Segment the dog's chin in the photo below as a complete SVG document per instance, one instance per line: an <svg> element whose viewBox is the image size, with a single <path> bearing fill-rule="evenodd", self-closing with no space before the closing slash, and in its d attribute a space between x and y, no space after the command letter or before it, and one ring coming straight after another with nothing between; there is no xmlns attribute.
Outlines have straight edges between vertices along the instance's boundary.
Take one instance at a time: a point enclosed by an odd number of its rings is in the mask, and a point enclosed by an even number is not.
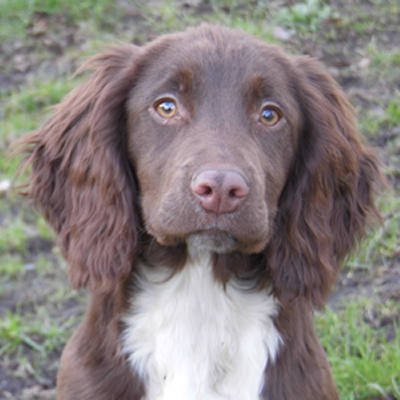
<svg viewBox="0 0 400 400"><path fill-rule="evenodd" d="M207 229L180 236L174 235L163 234L151 232L151 236L155 237L158 243L163 246L176 246L185 243L191 248L199 250L203 252L222 254L227 254L235 252L240 252L248 254L259 253L265 248L268 237L256 238L250 241L247 237L244 242L232 234L224 230L218 229Z"/></svg>
<svg viewBox="0 0 400 400"><path fill-rule="evenodd" d="M224 254L233 252L239 250L240 246L237 240L230 234L224 231L218 230L208 230L194 233L188 236L186 241L189 247L195 248L201 251L205 251L212 252L220 254Z"/></svg>

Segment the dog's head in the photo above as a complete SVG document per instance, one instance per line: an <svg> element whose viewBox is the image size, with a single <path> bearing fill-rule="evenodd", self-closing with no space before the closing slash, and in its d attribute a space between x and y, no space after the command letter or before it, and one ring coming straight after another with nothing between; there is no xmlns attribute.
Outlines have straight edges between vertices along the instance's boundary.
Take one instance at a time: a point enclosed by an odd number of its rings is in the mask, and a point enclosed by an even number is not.
<svg viewBox="0 0 400 400"><path fill-rule="evenodd" d="M239 251L254 253L264 249L273 231L278 202L290 172L293 168L299 142L302 122L300 106L296 100L296 92L290 60L278 49L236 32L208 27L189 31L183 34L163 38L150 45L140 62L136 85L132 89L126 105L128 158L134 167L140 188L143 217L147 231L163 245L172 245L187 240L220 253Z"/></svg>
<svg viewBox="0 0 400 400"><path fill-rule="evenodd" d="M360 144L351 109L342 92L316 61L305 57L289 57L277 48L241 32L219 27L204 25L179 34L166 35L142 48L131 45L116 48L91 60L85 68L95 70L90 79L67 96L44 127L21 142L31 150L28 162L33 164L29 192L59 235L60 246L69 263L72 283L76 287L88 284L109 288L124 281L129 274L137 253L138 233L144 231L162 246L172 248L186 243L219 254L262 254L264 279L272 280L276 292L282 299L304 295L320 306L336 274L337 267L363 234L369 217L378 215L373 203L374 186L381 180L376 157Z"/></svg>

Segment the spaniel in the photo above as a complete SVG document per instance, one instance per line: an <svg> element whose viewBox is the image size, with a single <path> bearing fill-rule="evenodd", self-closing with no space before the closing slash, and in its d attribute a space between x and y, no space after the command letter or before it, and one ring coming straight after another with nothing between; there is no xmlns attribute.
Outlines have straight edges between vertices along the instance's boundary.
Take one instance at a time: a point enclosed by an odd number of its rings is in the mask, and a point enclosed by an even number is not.
<svg viewBox="0 0 400 400"><path fill-rule="evenodd" d="M342 92L317 61L304 56L288 56L279 48L239 31L205 24L181 33L165 35L142 47L124 44L93 58L79 71L94 70L88 79L65 97L45 126L19 141L31 170L28 194L58 234L58 244L69 265L69 276L73 288L90 286L90 299L86 315L63 352L58 379L58 400L334 400L339 398L324 350L313 331L313 309L322 307L337 275L340 264L364 234L367 223L380 216L374 204L375 192L382 178L377 157L360 143L351 107Z"/></svg>

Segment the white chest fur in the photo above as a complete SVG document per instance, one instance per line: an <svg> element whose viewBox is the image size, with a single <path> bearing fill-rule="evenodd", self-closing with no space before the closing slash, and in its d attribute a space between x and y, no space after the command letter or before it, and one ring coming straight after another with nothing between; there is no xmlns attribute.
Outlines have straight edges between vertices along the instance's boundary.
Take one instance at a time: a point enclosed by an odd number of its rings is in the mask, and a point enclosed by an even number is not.
<svg viewBox="0 0 400 400"><path fill-rule="evenodd" d="M127 327L123 334L123 347L133 368L139 373L146 383L147 391L146 400L257 400L262 389L264 370L269 360L273 360L276 355L281 339L272 319L277 313L277 302L265 291L256 292L247 291L234 282L228 284L225 288L213 279L208 258L187 263L182 271L167 281L169 268L150 269L146 267L142 267L141 290L133 299L131 309L124 319Z"/></svg>

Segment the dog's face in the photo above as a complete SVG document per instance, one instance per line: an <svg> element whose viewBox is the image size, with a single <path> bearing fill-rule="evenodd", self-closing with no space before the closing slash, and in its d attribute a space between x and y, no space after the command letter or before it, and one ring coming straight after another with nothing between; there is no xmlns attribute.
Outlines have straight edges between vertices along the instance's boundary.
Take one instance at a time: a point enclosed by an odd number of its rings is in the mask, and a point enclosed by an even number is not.
<svg viewBox="0 0 400 400"><path fill-rule="evenodd" d="M218 252L259 252L265 247L271 233L279 199L296 155L302 122L300 108L296 100L290 77L291 65L278 49L256 40L244 40L239 36L231 35L228 40L209 41L209 37L186 35L168 43L148 64L131 93L127 108L128 120L128 152L139 182L144 221L148 232L165 246L188 240L194 244Z"/></svg>
<svg viewBox="0 0 400 400"><path fill-rule="evenodd" d="M151 245L154 237L162 245L157 247L165 263L178 270L175 257L167 264L164 255L183 253L185 242L215 253L213 257L226 264L226 279L236 272L236 263L248 264L256 271L257 279L271 285L279 298L308 297L315 305L322 306L340 264L359 238L363 237L369 216L379 217L374 202L375 187L382 181L376 156L361 145L351 109L343 93L317 62L306 57L287 56L279 49L242 32L206 25L179 34L166 35L141 48L132 45L120 46L92 59L86 67L96 71L61 102L54 115L43 128L20 140L20 144L29 154L27 163L33 164L28 193L43 212L58 234L60 247L68 262L72 284L77 288L90 283L96 290L113 290L126 282L139 256L144 258L149 252L158 254Z"/></svg>

